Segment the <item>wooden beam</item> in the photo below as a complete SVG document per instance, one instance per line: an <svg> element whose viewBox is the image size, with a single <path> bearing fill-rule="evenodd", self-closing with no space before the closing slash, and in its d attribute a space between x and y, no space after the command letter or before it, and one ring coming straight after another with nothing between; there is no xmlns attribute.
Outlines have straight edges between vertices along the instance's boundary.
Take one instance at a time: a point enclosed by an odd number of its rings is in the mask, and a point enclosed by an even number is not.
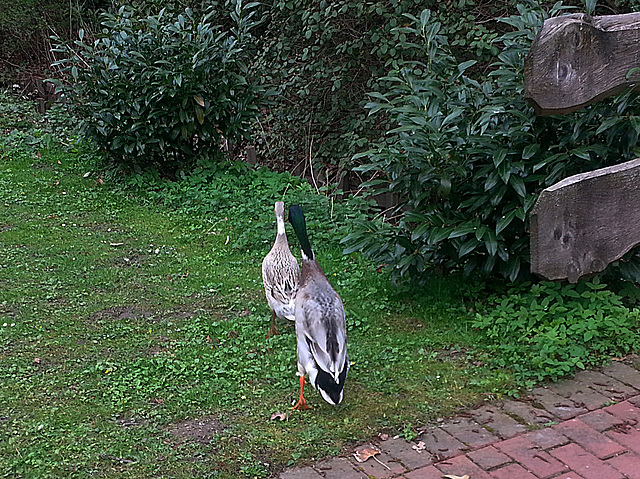
<svg viewBox="0 0 640 479"><path fill-rule="evenodd" d="M254 165L258 164L257 163L257 156L255 146L249 145L246 149L246 160L249 164Z"/></svg>
<svg viewBox="0 0 640 479"><path fill-rule="evenodd" d="M549 280L567 279L574 284L580 277L603 271L608 264L619 259L640 243L640 158L625 163L569 177L542 191L530 215L531 243L531 272Z"/></svg>
<svg viewBox="0 0 640 479"><path fill-rule="evenodd" d="M575 14L551 18L546 21L533 42L530 52L525 61L525 98L532 104L539 115L566 114L602 99L621 92L640 83L640 71L626 78L631 69L640 66L640 12L620 15L591 17L585 14Z"/></svg>

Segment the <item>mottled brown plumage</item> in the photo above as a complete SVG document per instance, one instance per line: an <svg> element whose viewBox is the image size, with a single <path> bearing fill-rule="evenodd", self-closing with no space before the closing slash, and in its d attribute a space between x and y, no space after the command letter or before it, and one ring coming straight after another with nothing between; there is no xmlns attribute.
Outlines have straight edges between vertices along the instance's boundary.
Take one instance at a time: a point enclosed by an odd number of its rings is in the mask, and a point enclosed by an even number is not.
<svg viewBox="0 0 640 479"><path fill-rule="evenodd" d="M294 302L298 289L300 270L297 260L290 252L285 229L284 218L284 202L276 202L275 211L277 223L277 235L273 246L262 262L262 274L264 287L267 300L272 313L272 321L269 335L277 334L277 329L275 321L276 316L282 319L295 320L294 309Z"/></svg>

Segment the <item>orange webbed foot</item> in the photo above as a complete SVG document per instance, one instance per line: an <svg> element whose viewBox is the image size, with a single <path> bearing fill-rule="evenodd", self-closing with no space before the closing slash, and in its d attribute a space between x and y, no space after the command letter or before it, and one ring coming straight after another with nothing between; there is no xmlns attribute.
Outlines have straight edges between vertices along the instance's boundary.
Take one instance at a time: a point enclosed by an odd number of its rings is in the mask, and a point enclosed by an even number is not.
<svg viewBox="0 0 640 479"><path fill-rule="evenodd" d="M305 398L301 398L292 408L292 410L306 410L313 409L312 407L308 405L304 399Z"/></svg>
<svg viewBox="0 0 640 479"><path fill-rule="evenodd" d="M305 380L304 376L300 376L300 394L298 402L292 407L292 410L303 410L312 409L312 407L308 405L303 395Z"/></svg>

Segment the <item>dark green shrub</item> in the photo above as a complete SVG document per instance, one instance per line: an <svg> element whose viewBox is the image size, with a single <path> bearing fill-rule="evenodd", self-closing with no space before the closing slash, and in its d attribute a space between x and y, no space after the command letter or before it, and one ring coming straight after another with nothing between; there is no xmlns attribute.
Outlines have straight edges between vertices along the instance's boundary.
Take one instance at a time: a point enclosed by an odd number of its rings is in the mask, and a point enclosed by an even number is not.
<svg viewBox="0 0 640 479"><path fill-rule="evenodd" d="M376 221L358 223L345 240L347 252L359 250L375 260L390 264L395 278L404 276L419 281L435 267L497 275L512 279L527 277L529 258L528 216L541 190L567 176L632 159L638 155L638 129L640 125L640 98L627 93L566 116L538 117L523 98L523 63L535 34L546 16L540 9L519 5L520 14L503 20L514 29L500 38L501 51L487 81L479 82L464 74L471 62L458 63L451 53L446 38L440 35L440 25L427 10L418 19L410 17L412 25L400 28L407 36L407 47L421 50L423 61L403 65L380 80L384 88L370 94L372 100L367 106L371 115L389 118L395 127L370 149L358 155L367 162L357 170L375 175L370 184L397 194L401 201L392 224ZM551 14L557 14L562 6L558 5Z"/></svg>
<svg viewBox="0 0 640 479"><path fill-rule="evenodd" d="M263 12L264 24L261 37L261 51L258 58L265 81L275 86L279 95L265 117L261 117L259 143L261 154L268 159L286 160L290 168L301 163L325 166L329 173L329 181L336 181L344 170L352 166L352 157L370 138L378 136L381 130L380 118L368 118L362 108L366 100L366 92L376 88L378 79L390 68L398 68L403 62L417 60L418 51L407 47L406 33L398 28L408 22L404 14L418 12L426 2L417 0L375 1L338 0L334 1L277 0ZM493 2L456 1L443 2L434 8L446 21L444 27L468 55L478 55L486 62L495 48L490 42L496 34L487 30L496 23L491 21L510 1L496 6ZM475 24L476 16L490 23Z"/></svg>
<svg viewBox="0 0 640 479"><path fill-rule="evenodd" d="M640 336L638 332L640 313L638 309L630 309L624 306L620 296L606 289L606 285L596 281L590 282L583 281L576 285L561 285L557 283L524 284L492 304L490 311L477 314L473 326L482 330L487 336L494 356L492 360L493 366L513 368L517 380L527 385L547 379L555 380L578 370L601 364L612 357L628 354L640 347Z"/></svg>
<svg viewBox="0 0 640 479"><path fill-rule="evenodd" d="M254 3L243 6L239 0L232 14L233 28L225 29L212 23L216 11L201 16L188 9L179 14L162 10L158 15L140 16L133 7L121 7L116 14L104 13L101 18L103 29L90 41L81 30L80 39L71 44L59 43L54 51L60 58L55 64L68 82L56 81L83 121L81 132L88 137L116 163L129 168L156 168L166 175L192 166L198 159L219 157L223 141L234 143L246 137L248 121L256 115L260 90L252 80L250 68L252 38L249 32L254 25Z"/></svg>

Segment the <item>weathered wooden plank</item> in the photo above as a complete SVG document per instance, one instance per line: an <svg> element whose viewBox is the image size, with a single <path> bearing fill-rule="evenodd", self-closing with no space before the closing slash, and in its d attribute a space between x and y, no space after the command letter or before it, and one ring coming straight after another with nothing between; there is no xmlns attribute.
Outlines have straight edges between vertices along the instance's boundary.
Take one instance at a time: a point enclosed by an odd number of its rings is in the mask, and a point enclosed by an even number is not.
<svg viewBox="0 0 640 479"><path fill-rule="evenodd" d="M607 265L621 257L640 243L640 158L625 163L569 177L542 191L530 215L531 272L549 280L567 279L575 283L580 277L602 271Z"/></svg>
<svg viewBox="0 0 640 479"><path fill-rule="evenodd" d="M532 104L539 115L566 114L604 98L621 92L630 87L635 87L640 81L640 72L625 78L631 69L640 66L640 12L631 14L591 17L585 14L575 14L547 19L533 43L529 54L525 61L525 98Z"/></svg>
<svg viewBox="0 0 640 479"><path fill-rule="evenodd" d="M258 164L257 163L257 156L255 147L251 145L248 145L246 149L246 160L249 164L254 165Z"/></svg>

